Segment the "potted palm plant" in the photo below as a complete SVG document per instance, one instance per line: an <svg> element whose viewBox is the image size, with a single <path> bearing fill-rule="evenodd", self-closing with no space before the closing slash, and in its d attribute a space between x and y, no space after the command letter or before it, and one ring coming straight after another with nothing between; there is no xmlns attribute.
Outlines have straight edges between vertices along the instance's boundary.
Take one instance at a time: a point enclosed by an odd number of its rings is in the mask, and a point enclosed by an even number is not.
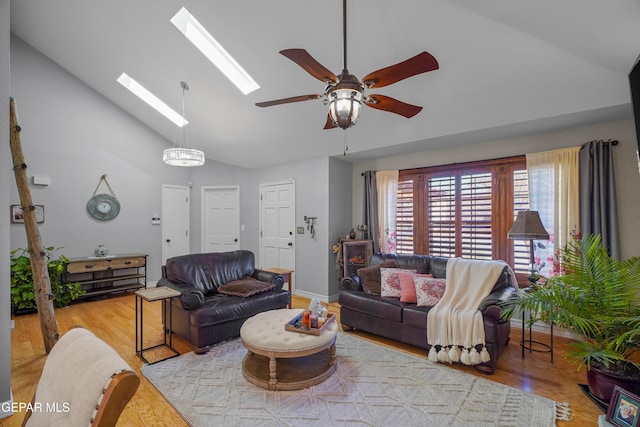
<svg viewBox="0 0 640 427"><path fill-rule="evenodd" d="M618 384L633 393L640 393L640 364L632 356L640 346L640 258L636 257L622 261L616 260L610 256L599 235L586 235L581 238L574 238L558 255L560 273L514 296L504 307L503 316L510 317L524 309L537 314L537 318L574 331L581 337L571 344L571 349L564 354L565 358L578 364L578 369L586 367L590 394L608 404L614 385Z"/></svg>

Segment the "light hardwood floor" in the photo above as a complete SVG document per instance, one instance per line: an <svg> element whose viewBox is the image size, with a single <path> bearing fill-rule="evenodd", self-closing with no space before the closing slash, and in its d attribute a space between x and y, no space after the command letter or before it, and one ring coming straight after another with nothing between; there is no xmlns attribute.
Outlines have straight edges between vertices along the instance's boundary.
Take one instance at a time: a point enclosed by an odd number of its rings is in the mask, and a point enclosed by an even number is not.
<svg viewBox="0 0 640 427"><path fill-rule="evenodd" d="M555 337L555 363L550 363L548 354L538 353L527 353L525 359L521 359L521 349L519 345L521 329L512 328L511 341L499 360L497 373L489 376L479 373L472 367L453 365L451 369L457 369L562 402L569 402L573 413L573 422L558 422L560 427L597 425L597 417L601 413L583 393L577 385L586 381L584 371L579 372L561 356L569 340ZM132 293L114 296L100 301L89 301L76 303L66 308L56 309L57 322L61 334L74 325L81 325L92 331L109 344L129 363L133 370L139 373L143 363L135 354L135 299ZM12 388L14 402L29 402L32 397L46 357L37 314L14 317L16 327L12 332ZM118 426L186 426L185 422L146 379L141 376L141 385L119 419ZM144 312L145 325L144 335L147 346L160 341L162 334L160 303L145 303ZM426 357L425 350L355 331L351 333L381 344L394 347L404 351ZM21 426L24 414L18 413L0 421L1 426ZM174 337L173 345L181 354L193 350L188 343L178 337ZM293 296L293 307L307 307L309 300ZM339 316L339 304L332 303L329 310ZM548 336L534 333L534 338L548 343Z"/></svg>

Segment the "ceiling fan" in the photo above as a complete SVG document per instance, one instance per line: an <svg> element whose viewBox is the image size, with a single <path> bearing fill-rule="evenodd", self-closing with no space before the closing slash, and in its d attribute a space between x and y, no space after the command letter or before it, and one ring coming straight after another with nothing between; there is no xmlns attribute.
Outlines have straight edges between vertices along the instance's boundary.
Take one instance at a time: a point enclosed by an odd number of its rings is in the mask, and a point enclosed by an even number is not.
<svg viewBox="0 0 640 427"><path fill-rule="evenodd" d="M409 104L384 95L374 94L364 96L364 89L384 87L415 75L435 70L439 68L438 62L432 55L425 51L409 59L394 65L373 72L365 76L361 81L347 70L347 21L346 0L343 0L343 71L337 76L318 62L305 49L287 49L279 52L297 64L314 77L327 85L323 94L304 95L264 102L254 104L260 107L266 107L283 104L325 98L324 103L330 106L324 129L329 129L338 127L345 129L354 125L359 115L362 103L376 109L394 113L410 118L419 113L422 107Z"/></svg>

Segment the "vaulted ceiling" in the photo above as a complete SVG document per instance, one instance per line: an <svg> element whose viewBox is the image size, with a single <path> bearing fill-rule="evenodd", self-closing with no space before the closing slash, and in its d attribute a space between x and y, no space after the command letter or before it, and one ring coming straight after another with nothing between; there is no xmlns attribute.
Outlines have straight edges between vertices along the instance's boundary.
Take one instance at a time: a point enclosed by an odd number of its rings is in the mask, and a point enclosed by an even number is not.
<svg viewBox="0 0 640 427"><path fill-rule="evenodd" d="M251 168L322 156L342 155L345 142L348 146L347 161L481 141L596 122L631 118L628 74L640 52L640 1L540 0L348 0L348 71L360 78L370 72L404 60L426 50L436 57L441 68L375 91L425 108L412 119L365 107L356 126L345 132L341 129L323 130L327 109L321 99L260 109L255 102L322 92L325 86L278 52L288 48L304 48L319 62L338 75L342 69L342 2L338 0L245 0L223 1L199 0L92 1L80 0L16 0L11 2L11 31L124 110L171 142L176 132L173 124L126 91L115 79L124 71L178 110L181 97L180 80L187 81L191 88L187 96L188 116L197 145L211 160ZM255 79L261 88L245 96L168 21L184 5Z"/></svg>

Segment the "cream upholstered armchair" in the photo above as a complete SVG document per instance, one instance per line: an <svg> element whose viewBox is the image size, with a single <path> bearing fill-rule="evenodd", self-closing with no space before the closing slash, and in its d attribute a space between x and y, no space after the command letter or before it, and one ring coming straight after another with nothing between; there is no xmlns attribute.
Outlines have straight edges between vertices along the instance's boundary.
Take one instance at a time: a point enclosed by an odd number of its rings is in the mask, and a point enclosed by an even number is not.
<svg viewBox="0 0 640 427"><path fill-rule="evenodd" d="M114 349L86 329L79 327L71 329L63 335L53 347L47 359L30 408L26 415L23 426L102 426L114 426L124 408L139 387L140 379Z"/></svg>

